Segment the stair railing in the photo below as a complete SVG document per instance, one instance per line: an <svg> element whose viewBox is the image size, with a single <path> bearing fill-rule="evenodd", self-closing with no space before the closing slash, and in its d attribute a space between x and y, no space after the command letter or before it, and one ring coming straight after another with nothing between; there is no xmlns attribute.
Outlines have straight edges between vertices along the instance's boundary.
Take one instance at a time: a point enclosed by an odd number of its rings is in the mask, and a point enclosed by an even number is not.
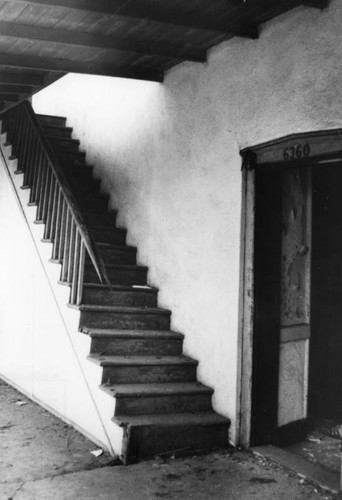
<svg viewBox="0 0 342 500"><path fill-rule="evenodd" d="M53 252L52 259L59 261L62 265L61 280L70 283L71 287L70 298L70 303L79 305L82 300L82 295L85 261L85 256L87 252L99 278L100 282L111 287L110 281L103 261L99 256L92 238L84 221L81 211L63 171L45 135L29 101L24 101L0 114L4 130L7 134L7 140L12 146L12 150L18 160L16 173L24 173L24 188L31 188L29 205L37 205L37 221L45 222L44 238L53 242Z"/></svg>

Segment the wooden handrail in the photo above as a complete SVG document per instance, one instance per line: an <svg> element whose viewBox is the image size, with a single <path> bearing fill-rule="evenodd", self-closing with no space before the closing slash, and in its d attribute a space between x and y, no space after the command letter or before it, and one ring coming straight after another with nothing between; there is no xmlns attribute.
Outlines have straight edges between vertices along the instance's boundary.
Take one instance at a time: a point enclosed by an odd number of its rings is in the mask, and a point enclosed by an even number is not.
<svg viewBox="0 0 342 500"><path fill-rule="evenodd" d="M0 113L0 119L9 120L16 129L11 131L14 136L17 132L23 139L20 154L22 163L26 161L25 155L31 154L31 161L39 159L39 166L32 167L28 164L26 168L29 179L34 186L35 196L39 191L42 197L39 201L40 215L48 218L50 224L56 223L59 236L64 233L76 246L84 268L84 256L83 245L87 251L101 283L111 285L104 263L96 248L65 174L49 143L35 114L31 105L28 101L24 101ZM83 274L83 270L80 271L80 262L77 258L74 265L73 260L74 256L64 252L66 242L62 241L57 252L58 256L64 256L63 273L68 266L66 275L69 279L74 273L77 280ZM20 123L14 123L13 115L19 110L19 115L22 110L27 116L32 128L24 133L22 129L24 125ZM72 283L71 301L80 301L80 286L75 288ZM70 213L70 222L72 229L69 235L65 220Z"/></svg>

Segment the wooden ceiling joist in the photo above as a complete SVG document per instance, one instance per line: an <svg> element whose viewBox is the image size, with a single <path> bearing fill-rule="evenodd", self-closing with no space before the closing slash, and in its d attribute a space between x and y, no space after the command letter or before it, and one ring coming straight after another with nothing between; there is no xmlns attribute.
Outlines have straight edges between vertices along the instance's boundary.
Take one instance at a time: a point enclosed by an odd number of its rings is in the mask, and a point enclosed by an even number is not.
<svg viewBox="0 0 342 500"><path fill-rule="evenodd" d="M67 45L98 48L103 49L112 49L140 53L147 55L156 55L183 59L200 62L205 62L206 58L206 51L201 49L187 47L153 42L108 36L101 36L83 32L62 30L41 27L36 25L27 25L3 22L0 21L0 36L33 40L56 43Z"/></svg>
<svg viewBox="0 0 342 500"><path fill-rule="evenodd" d="M18 95L14 94L2 93L0 93L0 101L5 102L17 102L18 100Z"/></svg>
<svg viewBox="0 0 342 500"><path fill-rule="evenodd" d="M301 5L315 8L322 9L326 8L328 6L329 0L299 0L298 4L299 3Z"/></svg>
<svg viewBox="0 0 342 500"><path fill-rule="evenodd" d="M189 29L196 29L220 33L229 36L237 36L251 38L258 38L258 30L257 25L236 23L228 23L217 17L204 14L197 10L191 12L182 10L178 8L170 8L165 6L162 1L152 5L140 0L36 0L16 0L26 4L33 4L44 5L50 7L60 7L71 9L115 15L128 18L165 24L169 24L182 27Z"/></svg>
<svg viewBox="0 0 342 500"><path fill-rule="evenodd" d="M0 67L0 84L6 84L24 86L39 87L43 85L43 79L41 76L28 73L6 73L2 72Z"/></svg>
<svg viewBox="0 0 342 500"><path fill-rule="evenodd" d="M132 78L142 80L161 82L163 81L163 74L158 71L148 70L135 67L127 67L112 65L90 61L87 62L56 58L46 57L42 57L8 53L0 53L0 65L14 68L35 69L53 72L78 73L127 78Z"/></svg>
<svg viewBox="0 0 342 500"><path fill-rule="evenodd" d="M33 90L32 86L22 85L0 84L0 93L7 94L31 94Z"/></svg>

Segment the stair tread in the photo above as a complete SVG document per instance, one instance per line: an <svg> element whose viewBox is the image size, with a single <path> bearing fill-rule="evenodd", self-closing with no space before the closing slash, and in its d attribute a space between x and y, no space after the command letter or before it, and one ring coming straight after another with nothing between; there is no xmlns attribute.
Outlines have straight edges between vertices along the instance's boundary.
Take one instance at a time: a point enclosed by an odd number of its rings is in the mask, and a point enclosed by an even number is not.
<svg viewBox="0 0 342 500"><path fill-rule="evenodd" d="M76 143L79 145L80 143L81 142L77 139L62 137L51 135L47 133L44 135L46 136L48 140L54 140L63 142Z"/></svg>
<svg viewBox="0 0 342 500"><path fill-rule="evenodd" d="M61 126L49 124L41 124L42 128L44 129L48 128L48 129L52 128L53 129L58 129L65 130L71 133L73 131L73 127Z"/></svg>
<svg viewBox="0 0 342 500"><path fill-rule="evenodd" d="M210 394L214 393L212 389L197 382L189 383L156 383L134 384L126 384L102 385L100 388L109 393L114 397L122 397L151 396L166 396L171 395Z"/></svg>
<svg viewBox="0 0 342 500"><path fill-rule="evenodd" d="M84 304L80 305L68 304L69 307L77 309L83 311L93 311L112 312L132 314L152 314L169 315L172 313L168 310L159 308L147 307L141 307L119 306L104 306L98 305Z"/></svg>
<svg viewBox="0 0 342 500"><path fill-rule="evenodd" d="M91 354L87 358L92 361L101 366L156 366L165 365L167 366L198 365L198 361L183 355L173 356L152 356L142 355L124 356L102 355Z"/></svg>
<svg viewBox="0 0 342 500"><path fill-rule="evenodd" d="M36 116L39 118L37 119L44 118L42 119L47 118L54 118L66 120L66 117L56 115L48 114L37 113Z"/></svg>
<svg viewBox="0 0 342 500"><path fill-rule="evenodd" d="M184 335L180 333L169 330L129 330L107 329L87 329L83 331L91 337L94 338L152 338L164 338L183 339Z"/></svg>
<svg viewBox="0 0 342 500"><path fill-rule="evenodd" d="M99 225L89 224L89 229L92 230L92 229L101 230L112 231L127 232L127 229L118 227L105 226Z"/></svg>
<svg viewBox="0 0 342 500"><path fill-rule="evenodd" d="M146 285L124 285L112 284L110 288L114 291L121 291L138 292L157 293L158 291L155 287L151 287ZM108 285L99 283L84 282L82 287L84 287L103 290L108 290Z"/></svg>
<svg viewBox="0 0 342 500"><path fill-rule="evenodd" d="M83 210L84 213L95 213L104 214L102 213L109 214L117 214L118 212L119 211L115 209L111 209L109 210L104 212L101 210L97 208L87 207L86 206Z"/></svg>
<svg viewBox="0 0 342 500"><path fill-rule="evenodd" d="M110 243L102 242L95 242L96 246L100 248L111 250L111 249L115 251L115 250L132 252L132 253L136 253L137 252L137 248L133 246L127 245L115 245Z"/></svg>
<svg viewBox="0 0 342 500"><path fill-rule="evenodd" d="M105 265L106 269L115 269L115 268L131 270L148 270L148 268L149 267L140 265L132 264L118 264L106 263ZM93 266L92 262L88 262L84 265L87 267L93 267Z"/></svg>
<svg viewBox="0 0 342 500"><path fill-rule="evenodd" d="M120 425L128 425L133 427L146 426L152 426L156 425L161 426L168 426L173 425L177 426L190 425L201 425L205 426L210 425L228 425L231 421L229 419L220 415L213 411L207 411L209 412L195 413L184 413L162 414L134 415L115 416L112 420Z"/></svg>

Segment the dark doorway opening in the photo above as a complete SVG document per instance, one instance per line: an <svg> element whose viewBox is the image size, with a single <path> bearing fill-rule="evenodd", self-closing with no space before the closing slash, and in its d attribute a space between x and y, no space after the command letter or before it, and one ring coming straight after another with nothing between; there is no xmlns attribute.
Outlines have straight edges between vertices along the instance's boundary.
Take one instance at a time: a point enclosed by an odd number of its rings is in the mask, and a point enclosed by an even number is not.
<svg viewBox="0 0 342 500"><path fill-rule="evenodd" d="M255 175L255 244L254 329L251 445L277 444L283 446L301 440L315 426L321 426L323 421L342 421L342 163L336 162L318 165L314 164L277 166L271 165L257 167Z"/></svg>

